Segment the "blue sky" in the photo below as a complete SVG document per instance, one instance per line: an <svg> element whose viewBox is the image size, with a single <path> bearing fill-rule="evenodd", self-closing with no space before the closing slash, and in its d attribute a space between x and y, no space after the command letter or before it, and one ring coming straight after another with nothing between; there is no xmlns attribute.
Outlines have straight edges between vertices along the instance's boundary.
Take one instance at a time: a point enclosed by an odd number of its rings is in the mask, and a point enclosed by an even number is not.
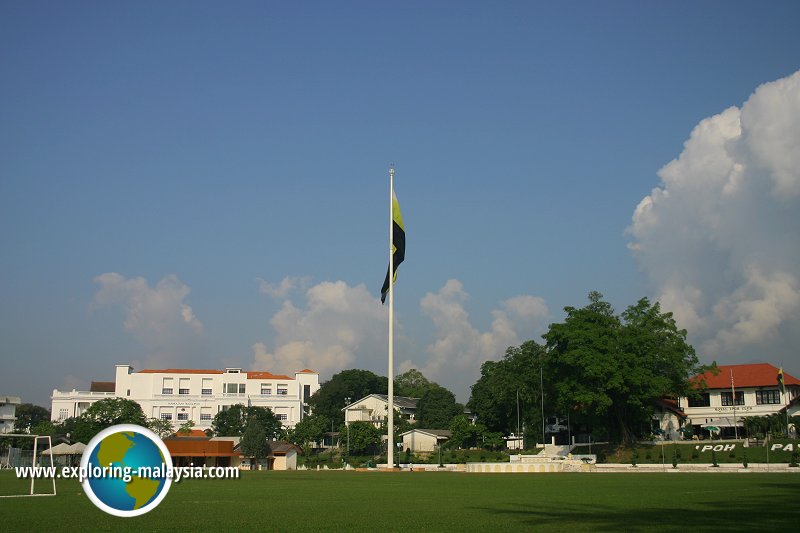
<svg viewBox="0 0 800 533"><path fill-rule="evenodd" d="M310 366L326 377L344 368L365 368L386 375L385 312L378 300L387 260L388 167L395 163L397 195L405 218L408 247L396 288L398 372L414 366L466 399L483 360L500 357L507 345L539 337L567 305L582 306L590 290L599 290L620 310L644 296L660 299L686 329L703 362L769 361L800 375L797 327L800 323L798 173L790 147L757 135L779 130L781 139L800 139L796 72L800 67L800 5L796 2L364 2L0 2L0 256L0 392L48 406L50 391L113 378L113 364L130 362L137 368L242 366L284 374ZM721 179L753 185L734 190L716 187L705 164L726 149ZM656 198L653 209L636 211L645 198Z"/></svg>

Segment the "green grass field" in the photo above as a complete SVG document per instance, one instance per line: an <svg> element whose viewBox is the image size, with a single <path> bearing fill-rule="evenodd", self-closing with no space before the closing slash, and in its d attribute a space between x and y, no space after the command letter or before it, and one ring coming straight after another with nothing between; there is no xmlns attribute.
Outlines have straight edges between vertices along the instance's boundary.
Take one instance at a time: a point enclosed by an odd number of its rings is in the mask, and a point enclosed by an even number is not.
<svg viewBox="0 0 800 533"><path fill-rule="evenodd" d="M175 484L159 507L144 516L126 519L109 516L93 506L76 480L59 481L57 497L0 499L3 531L124 531L227 530L250 531L559 531L567 530L670 531L700 530L704 531L795 530L800 519L800 474L690 474L686 473L620 474L495 474L380 472L245 472L239 480L190 480ZM15 482L12 471L0 471L0 486Z"/></svg>

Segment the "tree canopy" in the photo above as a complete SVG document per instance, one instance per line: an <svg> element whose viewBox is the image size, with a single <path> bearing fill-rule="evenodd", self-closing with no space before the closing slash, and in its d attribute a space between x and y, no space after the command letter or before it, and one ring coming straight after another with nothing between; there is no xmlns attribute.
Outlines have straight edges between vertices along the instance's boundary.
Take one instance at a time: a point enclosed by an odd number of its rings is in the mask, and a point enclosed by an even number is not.
<svg viewBox="0 0 800 533"><path fill-rule="evenodd" d="M212 428L216 436L242 436L249 424L254 422L260 424L263 428L267 439L273 440L279 437L283 433L283 428L281 423L269 408L254 406L247 407L241 404L231 406L228 410L219 411L212 421Z"/></svg>
<svg viewBox="0 0 800 533"><path fill-rule="evenodd" d="M561 414L571 413L575 421L605 432L611 440L629 443L649 429L649 422L656 399L666 396L684 395L690 391L689 378L700 369L694 349L686 341L686 331L678 329L671 313L662 313L658 303L652 304L645 298L630 306L619 317L599 292L590 292L588 305L582 308L565 307L567 317L563 323L552 324L545 336L547 351L545 377L554 389L556 410Z"/></svg>
<svg viewBox="0 0 800 533"><path fill-rule="evenodd" d="M255 459L256 463L266 455L267 447L266 439L267 435L262 422L255 416L251 416L242 435L240 447L245 456Z"/></svg>
<svg viewBox="0 0 800 533"><path fill-rule="evenodd" d="M463 406L457 403L453 393L445 388L438 385L434 385L424 392L420 398L418 404L416 417L417 421L417 427L431 429L447 429L454 417L463 414Z"/></svg>
<svg viewBox="0 0 800 533"><path fill-rule="evenodd" d="M473 386L468 406L476 415L479 421L491 432L499 432L505 435L517 432L518 423L517 416L519 411L520 433L523 429L532 441L542 439L541 387L540 370L544 363L545 353L544 347L533 341L526 341L521 346L508 348L503 358L498 361L486 361L481 367L481 376Z"/></svg>
<svg viewBox="0 0 800 533"><path fill-rule="evenodd" d="M353 402L370 394L386 394L388 389L387 377L379 376L367 370L351 369L342 371L332 376L330 380L324 383L320 387L309 400L309 404L314 414L321 415L336 423L337 426L344 421L344 415L342 410L345 406L345 399L349 398Z"/></svg>
<svg viewBox="0 0 800 533"><path fill-rule="evenodd" d="M413 368L397 376L394 380L394 391L395 395L416 398L421 398L423 394L431 388L438 385L428 380L419 370Z"/></svg>

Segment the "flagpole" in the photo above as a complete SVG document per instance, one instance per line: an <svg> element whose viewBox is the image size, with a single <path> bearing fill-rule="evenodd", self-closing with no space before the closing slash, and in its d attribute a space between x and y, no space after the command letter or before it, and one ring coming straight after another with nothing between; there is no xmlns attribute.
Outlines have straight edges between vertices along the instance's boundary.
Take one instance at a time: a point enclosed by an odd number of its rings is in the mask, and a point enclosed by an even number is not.
<svg viewBox="0 0 800 533"><path fill-rule="evenodd" d="M392 164L389 171L390 179L389 212L389 287L388 291L389 305L388 344L388 403L387 408L388 412L387 437L387 465L389 469L394 469L394 457L393 452L394 448L393 435L394 426L393 415L394 394L393 379L393 293L394 280L393 278L394 270L394 240L393 195L394 168Z"/></svg>
<svg viewBox="0 0 800 533"><path fill-rule="evenodd" d="M731 381L732 400L735 435L735 438L738 439L738 430L736 412L736 399L735 395L734 376L732 368L730 371Z"/></svg>

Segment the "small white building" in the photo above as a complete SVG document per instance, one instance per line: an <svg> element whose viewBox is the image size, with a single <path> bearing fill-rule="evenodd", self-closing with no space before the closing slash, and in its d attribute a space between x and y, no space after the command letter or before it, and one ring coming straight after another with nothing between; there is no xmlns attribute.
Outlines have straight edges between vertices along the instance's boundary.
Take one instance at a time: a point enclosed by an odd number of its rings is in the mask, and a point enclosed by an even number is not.
<svg viewBox="0 0 800 533"><path fill-rule="evenodd" d="M719 428L719 436L726 437L742 436L742 418L752 416L765 416L781 412L800 395L800 380L784 372L784 391L778 385L779 368L767 363L760 364L720 365L716 373L709 371L693 379L698 391L697 395L679 398L679 407L689 419L685 422L693 427L695 435L708 435L708 428Z"/></svg>
<svg viewBox="0 0 800 533"><path fill-rule="evenodd" d="M426 429L419 429L415 428L402 434L403 450L409 449L413 452L432 452L437 450L439 446L452 437L452 432L448 430Z"/></svg>
<svg viewBox="0 0 800 533"><path fill-rule="evenodd" d="M21 400L19 397L11 396L0 396L0 433L13 433L14 431L15 423L17 419L16 414L16 408L21 404Z"/></svg>
<svg viewBox="0 0 800 533"><path fill-rule="evenodd" d="M51 417L55 422L81 415L92 403L105 398L124 398L139 402L146 416L170 421L175 428L190 420L194 422L194 427L202 430L210 428L212 420L217 413L237 404L270 408L285 427L292 427L305 416L308 400L320 387L318 373L307 369L295 372L293 376L272 374L268 372L244 371L240 368L228 368L222 370L168 369L161 370L147 369L136 372L130 365L116 365L115 380L111 382L93 382L90 391L53 391Z"/></svg>
<svg viewBox="0 0 800 533"><path fill-rule="evenodd" d="M348 425L353 422L369 422L378 427L388 419L388 396L383 394L372 394L346 406L342 409L345 414L345 424ZM419 399L400 396L394 396L394 409L399 412L404 419L414 423Z"/></svg>

